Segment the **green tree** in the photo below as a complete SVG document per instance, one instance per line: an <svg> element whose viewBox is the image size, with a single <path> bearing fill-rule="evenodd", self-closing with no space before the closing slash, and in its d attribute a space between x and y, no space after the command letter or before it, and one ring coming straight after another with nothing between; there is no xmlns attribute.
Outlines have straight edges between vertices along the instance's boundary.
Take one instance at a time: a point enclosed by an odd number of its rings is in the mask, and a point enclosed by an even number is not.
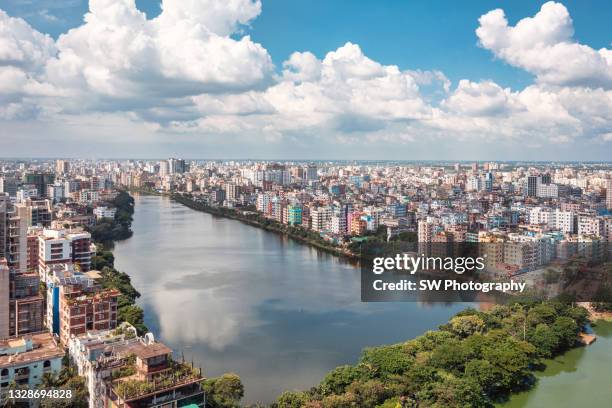
<svg viewBox="0 0 612 408"><path fill-rule="evenodd" d="M551 358L559 346L559 335L545 323L539 323L536 327L528 336L528 341L536 347L538 355L544 358Z"/></svg>
<svg viewBox="0 0 612 408"><path fill-rule="evenodd" d="M485 326L484 320L475 315L470 315L468 316L456 316L450 320L450 328L453 333L463 338L467 337L476 333L480 333L484 330Z"/></svg>
<svg viewBox="0 0 612 408"><path fill-rule="evenodd" d="M395 345L367 348L362 352L361 363L367 366L371 366L380 376L384 377L393 374L399 374L404 372L410 367L413 362L413 358L407 353L403 344L399 344Z"/></svg>
<svg viewBox="0 0 612 408"><path fill-rule="evenodd" d="M277 408L302 408L309 400L308 396L306 393L299 391L285 391L278 397L277 404Z"/></svg>
<svg viewBox="0 0 612 408"><path fill-rule="evenodd" d="M391 396L388 388L379 380L370 380L363 382L355 382L347 388L347 393L354 395L357 405L363 407L373 407L384 401Z"/></svg>
<svg viewBox="0 0 612 408"><path fill-rule="evenodd" d="M554 333L558 336L559 344L559 349L564 350L574 346L577 340L579 330L578 326L575 321L571 318L566 316L561 316L555 320L551 328Z"/></svg>
<svg viewBox="0 0 612 408"><path fill-rule="evenodd" d="M324 395L333 394L342 394L349 385L355 381L359 380L364 381L371 377L369 370L362 365L358 366L343 365L335 368L326 375L320 385L321 390Z"/></svg>
<svg viewBox="0 0 612 408"><path fill-rule="evenodd" d="M239 376L233 373L227 373L229 374L224 374L220 377L207 380L203 384L207 397L207 407L214 408L234 408L240 406L240 401L244 395L244 387Z"/></svg>

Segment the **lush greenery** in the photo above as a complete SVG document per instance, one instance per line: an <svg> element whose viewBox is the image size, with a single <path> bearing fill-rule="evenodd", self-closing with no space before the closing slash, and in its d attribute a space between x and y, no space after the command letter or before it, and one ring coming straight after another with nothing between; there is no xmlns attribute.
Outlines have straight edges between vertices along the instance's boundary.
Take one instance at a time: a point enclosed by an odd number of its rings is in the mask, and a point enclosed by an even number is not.
<svg viewBox="0 0 612 408"><path fill-rule="evenodd" d="M40 404L40 408L60 408L67 407L84 408L88 407L89 396L84 378L78 375L76 368L69 360L67 356L63 358L63 365L61 370L58 375L47 373L43 374L39 388L44 389L71 389L75 396L70 400L52 399L43 399Z"/></svg>
<svg viewBox="0 0 612 408"><path fill-rule="evenodd" d="M228 373L216 378L209 379L203 382L203 387L206 394L206 408L234 408L240 406L240 401L244 394L244 388L239 376L233 373Z"/></svg>
<svg viewBox="0 0 612 408"><path fill-rule="evenodd" d="M103 245L107 248L111 248L114 241L126 239L132 236L131 226L134 209L134 199L125 191L119 191L116 197L108 202L103 204L109 207L113 207L117 209L114 219L103 219L97 220L96 224L91 230L92 237L94 241Z"/></svg>
<svg viewBox="0 0 612 408"><path fill-rule="evenodd" d="M169 361L170 369L155 377L154 381L133 379L126 379L118 382L113 386L115 393L125 399L137 397L152 392L170 388L178 384L187 382L196 379L201 378L199 371L186 364L173 361ZM123 368L126 370L123 374L130 375L131 370L129 365Z"/></svg>
<svg viewBox="0 0 612 408"><path fill-rule="evenodd" d="M132 235L131 225L134 208L134 200L126 191L120 191L115 199L107 204L116 207L117 211L115 219L108 222L103 222L104 226L99 230L98 225L91 231L93 239L97 247L97 253L92 259L92 269L100 271L102 278L101 283L104 288L117 289L121 294L118 300L118 322L127 322L133 325L141 335L148 331L144 323L144 314L142 309L135 303L140 294L132 285L129 275L114 268L114 256L111 250L113 241L128 238Z"/></svg>
<svg viewBox="0 0 612 408"><path fill-rule="evenodd" d="M285 408L400 407L492 407L494 402L506 400L510 393L531 387L535 381L534 370L542 367L543 360L559 354L576 345L583 326L588 323L588 310L569 303L556 301L539 303L516 303L506 306L497 306L487 312L468 309L459 313L437 331L430 331L419 337L404 343L365 349L357 365L338 367L327 374L320 384L307 391L284 392L276 402L276 408Z"/></svg>

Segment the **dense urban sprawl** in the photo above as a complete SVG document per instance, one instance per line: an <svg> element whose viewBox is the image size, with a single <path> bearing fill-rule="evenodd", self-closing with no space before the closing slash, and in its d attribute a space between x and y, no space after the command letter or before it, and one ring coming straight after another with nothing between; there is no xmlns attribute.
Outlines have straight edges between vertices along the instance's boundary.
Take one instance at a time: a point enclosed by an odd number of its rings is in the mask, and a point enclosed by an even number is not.
<svg viewBox="0 0 612 408"><path fill-rule="evenodd" d="M242 385L235 374L205 381L199 368L173 357L172 350L149 334L136 300L140 295L127 274L114 269L113 242L130 237L134 202L128 191L166 195L188 207L235 219L291 237L342 256L357 257L370 245L403 242L418 243L424 252L434 243L503 243L504 247L486 246L488 267L506 276L521 276L532 281L546 280L554 259L568 259L572 250L592 253L612 240L612 169L608 163L472 163L193 161L173 158L166 160L0 160L0 388L62 387L79 390L73 406L106 407L130 407L169 404L204 406L221 407L236 405L242 396ZM359 365L336 369L311 393L286 393L278 401L278 407L317 407L372 406L390 401L385 406L421 402L427 406L461 406L469 398L486 406L497 397L528 384L533 363L573 346L586 319L583 309L556 304L503 307L488 314L469 311L455 318L440 332L430 333L404 345L366 351ZM492 350L501 343L522 363L515 372L497 371L505 362ZM454 361L452 355L469 355L467 362ZM594 306L604 311L609 305L599 304ZM441 385L450 378L448 388Z"/></svg>

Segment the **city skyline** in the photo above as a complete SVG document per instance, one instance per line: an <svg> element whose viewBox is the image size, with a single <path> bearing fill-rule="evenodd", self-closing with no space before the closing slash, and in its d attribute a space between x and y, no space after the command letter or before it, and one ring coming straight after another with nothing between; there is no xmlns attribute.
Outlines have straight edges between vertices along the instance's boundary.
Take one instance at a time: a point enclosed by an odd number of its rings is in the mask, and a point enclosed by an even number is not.
<svg viewBox="0 0 612 408"><path fill-rule="evenodd" d="M169 0L160 3L123 0L91 0L88 6L82 1L44 2L36 7L10 0L0 8L0 61L0 93L1 155L15 157L162 157L167 156L269 159L490 160L607 160L612 142L612 56L609 46L610 30L599 16L609 14L609 6L602 3L556 2L476 2L460 12L441 2L429 8L391 2L380 5L367 1L346 11L341 1L329 7L317 2L288 9L279 2L253 0L184 2ZM290 30L287 36L279 35L279 28Z"/></svg>

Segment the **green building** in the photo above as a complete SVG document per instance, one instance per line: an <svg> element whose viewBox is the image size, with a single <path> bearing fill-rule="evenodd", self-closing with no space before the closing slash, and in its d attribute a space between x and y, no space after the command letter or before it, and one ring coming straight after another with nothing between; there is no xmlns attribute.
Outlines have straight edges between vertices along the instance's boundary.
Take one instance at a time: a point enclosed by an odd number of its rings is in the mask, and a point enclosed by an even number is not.
<svg viewBox="0 0 612 408"><path fill-rule="evenodd" d="M288 216L287 221L289 225L301 225L302 223L302 208L298 206L290 205L288 208Z"/></svg>

